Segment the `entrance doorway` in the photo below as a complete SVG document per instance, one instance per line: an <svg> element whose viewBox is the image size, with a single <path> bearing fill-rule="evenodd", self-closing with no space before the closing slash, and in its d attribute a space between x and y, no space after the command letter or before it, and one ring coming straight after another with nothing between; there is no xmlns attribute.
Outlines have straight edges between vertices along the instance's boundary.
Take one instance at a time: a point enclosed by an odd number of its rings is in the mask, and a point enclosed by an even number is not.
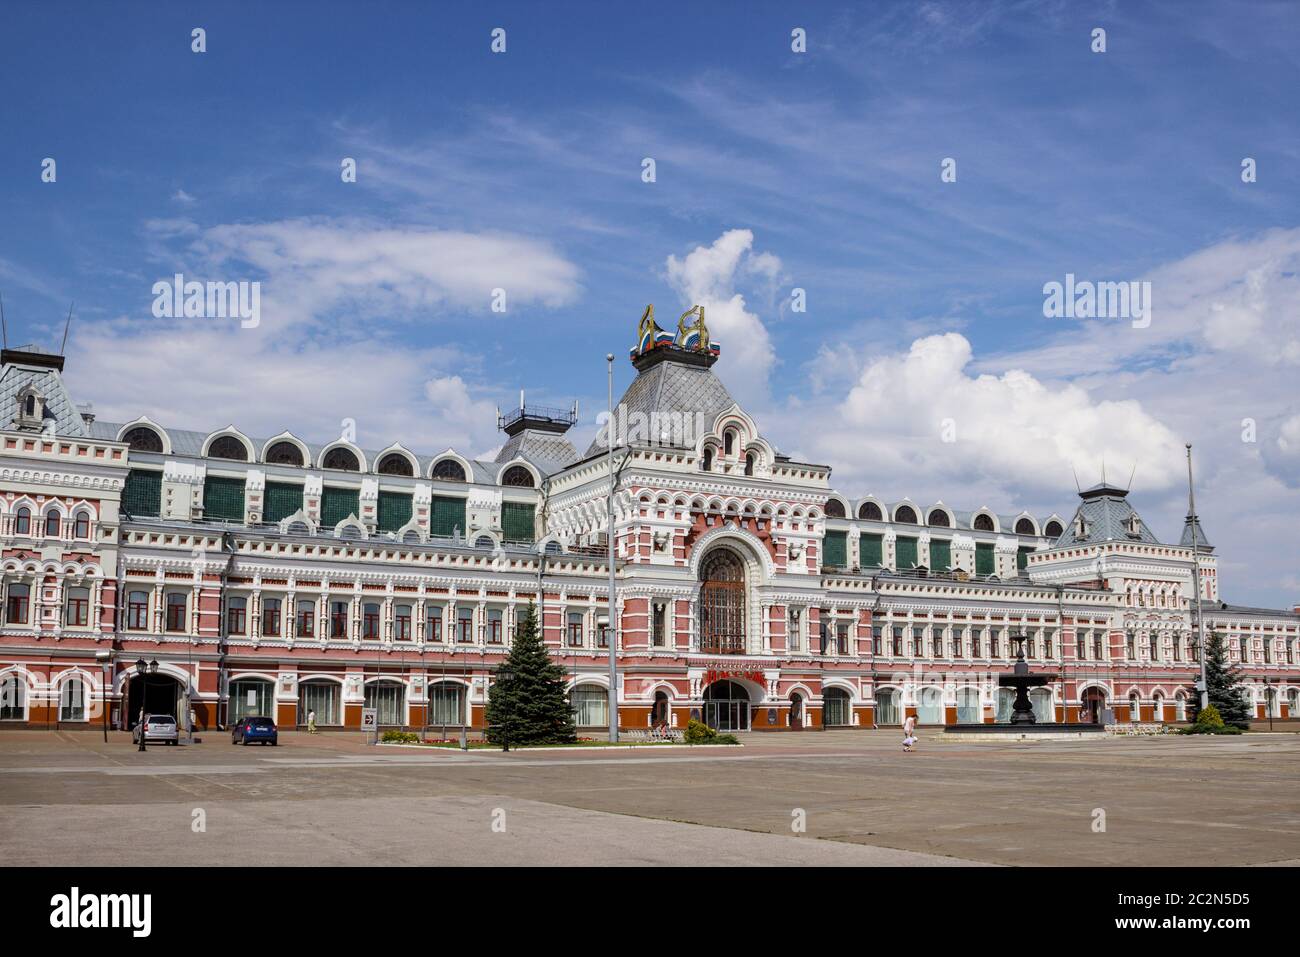
<svg viewBox="0 0 1300 957"><path fill-rule="evenodd" d="M126 720L128 729L134 728L139 721L142 706L145 714L168 715L174 718L181 727L185 726L181 716L181 705L184 691L182 683L169 675L153 673L142 675L136 674L129 680Z"/></svg>
<svg viewBox="0 0 1300 957"><path fill-rule="evenodd" d="M660 690L655 693L651 717L651 727L667 727L669 723L669 698L665 691Z"/></svg>
<svg viewBox="0 0 1300 957"><path fill-rule="evenodd" d="M749 731L749 720L750 698L744 687L734 681L722 680L709 685L704 692L704 723L719 731Z"/></svg>
<svg viewBox="0 0 1300 957"><path fill-rule="evenodd" d="M1080 720L1085 723L1097 724L1101 723L1102 715L1105 705L1105 697L1099 688L1091 687L1084 690L1081 700Z"/></svg>
<svg viewBox="0 0 1300 957"><path fill-rule="evenodd" d="M790 701L790 725L793 730L803 730L803 697L796 692L791 694Z"/></svg>

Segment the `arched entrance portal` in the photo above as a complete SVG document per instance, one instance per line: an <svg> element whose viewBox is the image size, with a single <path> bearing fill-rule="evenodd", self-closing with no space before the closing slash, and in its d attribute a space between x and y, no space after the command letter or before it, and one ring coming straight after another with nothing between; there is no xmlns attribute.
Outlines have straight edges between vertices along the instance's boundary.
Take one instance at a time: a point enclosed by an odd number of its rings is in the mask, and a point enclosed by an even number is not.
<svg viewBox="0 0 1300 957"><path fill-rule="evenodd" d="M720 680L709 685L704 692L704 722L711 727L720 731L749 731L750 705L750 698L745 688L737 682L726 680Z"/></svg>
<svg viewBox="0 0 1300 957"><path fill-rule="evenodd" d="M148 673L144 675L136 674L131 677L128 687L126 719L127 728L132 729L139 722L142 707L145 714L168 715L174 718L181 727L185 727L181 712L184 690L183 683L170 675L159 673Z"/></svg>
<svg viewBox="0 0 1300 957"><path fill-rule="evenodd" d="M1085 723L1098 724L1102 722L1102 717L1105 706L1105 698L1103 692L1095 687L1089 687L1083 692L1080 709L1080 720Z"/></svg>
<svg viewBox="0 0 1300 957"><path fill-rule="evenodd" d="M717 548L706 557L701 568L701 589L699 605L700 648L702 652L720 654L740 654L745 652L746 618L745 570L741 557L728 548Z"/></svg>
<svg viewBox="0 0 1300 957"><path fill-rule="evenodd" d="M660 690L655 693L651 719L652 727L667 727L669 723L669 697L665 691Z"/></svg>
<svg viewBox="0 0 1300 957"><path fill-rule="evenodd" d="M802 695L797 692L793 692L790 697L790 727L794 730L803 730L803 708L804 700Z"/></svg>

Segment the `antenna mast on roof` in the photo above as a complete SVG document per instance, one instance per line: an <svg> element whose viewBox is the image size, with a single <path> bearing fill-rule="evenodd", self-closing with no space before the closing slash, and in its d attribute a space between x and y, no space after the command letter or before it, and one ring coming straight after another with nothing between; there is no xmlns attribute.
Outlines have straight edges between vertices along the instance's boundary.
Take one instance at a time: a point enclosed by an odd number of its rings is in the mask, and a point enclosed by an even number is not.
<svg viewBox="0 0 1300 957"><path fill-rule="evenodd" d="M1078 482L1077 471L1072 464L1072 471L1076 487L1076 492L1081 494L1081 488Z"/></svg>
<svg viewBox="0 0 1300 957"><path fill-rule="evenodd" d="M1133 477L1135 473L1136 467L1136 462L1135 462L1131 471L1126 492L1131 492Z"/></svg>
<svg viewBox="0 0 1300 957"><path fill-rule="evenodd" d="M65 354L67 340L72 316L75 305L75 301L70 304L68 316L65 322L65 330L61 346L59 352L60 357Z"/></svg>
<svg viewBox="0 0 1300 957"><path fill-rule="evenodd" d="M1105 461L1103 455L1102 462L1102 482L1103 486L1106 485Z"/></svg>

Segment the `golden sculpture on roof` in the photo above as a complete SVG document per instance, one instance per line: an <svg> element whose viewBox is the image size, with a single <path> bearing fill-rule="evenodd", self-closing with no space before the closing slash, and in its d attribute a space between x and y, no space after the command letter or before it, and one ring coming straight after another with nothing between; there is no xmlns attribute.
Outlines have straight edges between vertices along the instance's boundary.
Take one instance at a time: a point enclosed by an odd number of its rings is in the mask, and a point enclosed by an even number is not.
<svg viewBox="0 0 1300 957"><path fill-rule="evenodd" d="M700 305L695 305L682 314L678 321L678 331L676 343L679 347L701 351L709 351L710 343L709 334L705 322L704 307ZM688 326L686 320L693 315L698 317L694 323Z"/></svg>

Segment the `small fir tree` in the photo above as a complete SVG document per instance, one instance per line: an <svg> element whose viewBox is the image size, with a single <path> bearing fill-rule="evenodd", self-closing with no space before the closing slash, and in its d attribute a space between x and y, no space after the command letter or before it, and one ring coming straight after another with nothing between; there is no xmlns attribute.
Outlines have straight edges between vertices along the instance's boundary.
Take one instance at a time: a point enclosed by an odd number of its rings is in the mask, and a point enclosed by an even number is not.
<svg viewBox="0 0 1300 957"><path fill-rule="evenodd" d="M527 618L517 629L505 664L513 674L509 680L494 680L490 687L486 717L488 742L500 745L507 741L511 746L574 743L577 739L574 717L566 690L564 672L551 658L539 634L535 607L530 604Z"/></svg>
<svg viewBox="0 0 1300 957"><path fill-rule="evenodd" d="M1226 640L1220 632L1211 632L1207 638L1205 651L1206 681L1209 704L1215 709L1224 724L1246 730L1253 717L1253 710L1242 681L1239 667L1230 660ZM1197 719L1201 696L1193 688L1188 698L1193 722Z"/></svg>

